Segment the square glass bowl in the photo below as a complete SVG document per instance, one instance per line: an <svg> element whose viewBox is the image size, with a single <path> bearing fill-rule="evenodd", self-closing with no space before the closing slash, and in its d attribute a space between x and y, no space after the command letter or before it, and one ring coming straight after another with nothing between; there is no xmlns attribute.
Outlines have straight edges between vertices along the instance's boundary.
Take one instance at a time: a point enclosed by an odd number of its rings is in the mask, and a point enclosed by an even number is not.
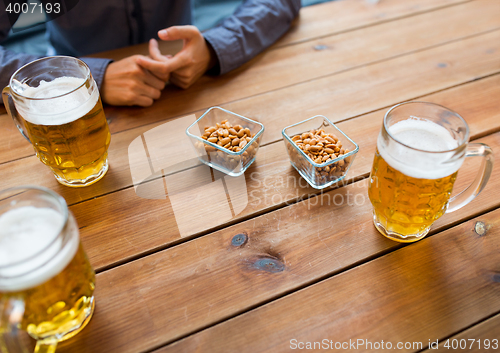
<svg viewBox="0 0 500 353"><path fill-rule="evenodd" d="M283 129L282 133L287 151L292 165L305 180L313 187L317 189L323 189L343 179L352 165L356 154L359 149L358 145L339 129L328 119L324 116L318 115ZM326 162L320 164L316 163L293 142L292 138L297 135L321 129L326 133L335 135L341 144L340 148L344 149L348 149L348 153Z"/></svg>
<svg viewBox="0 0 500 353"><path fill-rule="evenodd" d="M247 168L252 164L258 151L264 130L264 126L260 123L247 118L219 107L211 107L197 120L187 128L186 133L190 139L196 151L201 162L230 176L238 176L244 173ZM248 128L253 136L239 152L231 151L217 144L208 141L202 137L205 132L205 127L217 127L216 124L226 120L234 127L239 125L243 128Z"/></svg>

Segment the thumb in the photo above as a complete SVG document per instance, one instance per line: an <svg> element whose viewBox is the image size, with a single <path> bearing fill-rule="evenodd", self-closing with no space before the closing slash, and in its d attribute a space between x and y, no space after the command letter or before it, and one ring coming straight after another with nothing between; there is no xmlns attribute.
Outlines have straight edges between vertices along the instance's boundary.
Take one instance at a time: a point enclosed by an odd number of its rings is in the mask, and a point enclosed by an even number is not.
<svg viewBox="0 0 500 353"><path fill-rule="evenodd" d="M159 31L158 34L159 38L166 41L171 40L180 40L178 39L186 40L190 40L196 36L200 33L197 27L189 25L183 26L173 26Z"/></svg>

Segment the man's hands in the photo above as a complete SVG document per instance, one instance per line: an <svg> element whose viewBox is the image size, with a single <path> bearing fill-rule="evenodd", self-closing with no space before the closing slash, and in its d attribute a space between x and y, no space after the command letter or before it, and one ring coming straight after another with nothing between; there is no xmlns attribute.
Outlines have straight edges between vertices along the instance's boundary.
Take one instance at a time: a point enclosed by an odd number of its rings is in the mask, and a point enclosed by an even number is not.
<svg viewBox="0 0 500 353"><path fill-rule="evenodd" d="M107 68L104 77L101 93L103 101L111 105L130 105L149 106L153 104L154 99L158 99L161 95L161 91L165 86L165 80L160 79L138 64L139 60L146 57L139 55L134 55L118 61L110 63Z"/></svg>
<svg viewBox="0 0 500 353"><path fill-rule="evenodd" d="M182 39L184 43L182 50L173 57L162 55L158 47L158 43L155 39L151 39L149 45L149 50L151 58L143 57L138 59L139 65L148 70L156 76L165 81L170 78L170 82L180 87L185 89L189 87L205 73L209 69L215 64L215 58L211 54L207 44L201 32L194 26L185 25L187 26L173 26L158 32L159 38L166 41Z"/></svg>
<svg viewBox="0 0 500 353"><path fill-rule="evenodd" d="M161 54L156 39L151 39L149 43L149 57L141 55L135 55L109 64L105 73L101 93L103 101L111 105L131 105L148 106L152 105L154 100L159 98L167 80L184 89L189 87L209 69L214 66L217 60L215 54L211 52L201 32L194 26L173 26L158 32L159 38L166 41L182 39L184 43L181 51L174 56Z"/></svg>

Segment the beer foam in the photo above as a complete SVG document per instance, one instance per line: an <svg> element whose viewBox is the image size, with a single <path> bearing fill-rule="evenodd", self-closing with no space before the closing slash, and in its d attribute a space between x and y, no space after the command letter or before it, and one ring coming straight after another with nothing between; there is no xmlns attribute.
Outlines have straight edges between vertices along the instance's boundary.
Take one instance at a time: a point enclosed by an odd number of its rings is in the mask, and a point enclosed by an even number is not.
<svg viewBox="0 0 500 353"><path fill-rule="evenodd" d="M94 89L91 96L88 91L88 88L84 86L85 79L73 77L59 77L49 82L42 80L38 87L29 87L24 90L22 95L30 98L36 98L36 100L26 100L26 104L18 104L16 107L24 119L34 124L41 125L60 125L72 122L83 116L93 109L98 99L98 90ZM81 86L83 87L69 94L65 94Z"/></svg>
<svg viewBox="0 0 500 353"><path fill-rule="evenodd" d="M425 179L436 179L445 177L450 175L457 171L463 162L463 158L450 160L453 152L445 153L458 147L458 143L446 128L429 120L412 117L408 119L400 121L389 127L388 130L391 136L399 142L412 148L408 148L392 141L386 145L381 136L378 137L377 146L379 152L384 159L390 166L406 175L416 178ZM433 152L445 152L443 153L431 153Z"/></svg>
<svg viewBox="0 0 500 353"><path fill-rule="evenodd" d="M63 270L71 260L77 250L79 243L77 229L75 234L70 234L69 238L63 245L63 240L58 236L64 225L64 219L61 214L51 208L39 208L31 206L25 206L10 210L0 216L0 291L16 291L34 287L48 280Z"/></svg>

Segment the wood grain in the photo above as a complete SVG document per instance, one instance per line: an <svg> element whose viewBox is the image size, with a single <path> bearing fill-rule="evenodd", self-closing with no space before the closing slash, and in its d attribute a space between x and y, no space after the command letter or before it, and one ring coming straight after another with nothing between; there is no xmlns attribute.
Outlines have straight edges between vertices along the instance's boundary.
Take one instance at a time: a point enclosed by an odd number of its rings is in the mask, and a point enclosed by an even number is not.
<svg viewBox="0 0 500 353"><path fill-rule="evenodd" d="M464 1L449 0L443 1L422 0L414 1L383 0L376 4L365 0L344 0L320 4L301 9L299 17L293 24L291 29L275 44L278 46L300 42L313 38L347 31L362 27L375 25L383 22L392 20L463 3Z"/></svg>
<svg viewBox="0 0 500 353"><path fill-rule="evenodd" d="M101 273L97 276L96 297L99 309L88 327L73 344L66 346L73 352L91 352L98 347L106 351L130 352L152 348L160 342L167 343L285 294L400 247L399 243L392 242L381 236L372 225L371 205L367 198L367 179L246 221ZM431 233L435 233L453 224L500 206L500 201L494 192L500 185L500 165L497 165L484 192L469 205L438 220ZM500 132L481 139L500 152ZM247 240L241 245L233 245L237 234L246 234ZM133 321L136 332L121 336ZM477 168L467 168L460 172L471 176L476 173ZM133 222L119 225L121 229L130 229ZM128 303L126 312L119 309L123 302ZM144 330L148 330L148 340L141 339ZM150 219L147 227L151 228L154 220ZM463 188L464 179L457 187ZM140 238L148 236L145 231Z"/></svg>
<svg viewBox="0 0 500 353"><path fill-rule="evenodd" d="M18 161L0 166L0 173L3 177L3 183L14 185L33 183L32 175L37 175L37 184L43 184L64 196L68 203L73 204L71 208L77 218L83 240L92 263L98 270L188 239L180 236L169 199L163 200L148 200L137 196L131 186L131 181L127 153L128 146L136 134L131 132L125 132L114 136L129 136L123 139L114 138L110 150L111 168L108 175L100 182L87 188L72 189L61 186L55 181L48 170L34 157ZM240 213L228 221L219 220L218 226L226 225L295 201L299 198L317 194L317 190L311 188L290 165L282 142L262 147L255 162L247 172L247 184L248 206ZM462 114L470 125L472 138L500 130L500 103L497 98L500 94L500 75L498 75L425 97L423 100L440 103ZM386 108L366 115L340 123L338 126L359 144L360 149L349 175L349 179L367 175L370 170L375 149L376 140ZM209 226L191 234L191 237L209 231ZM113 190L119 191L98 197Z"/></svg>
<svg viewBox="0 0 500 353"><path fill-rule="evenodd" d="M428 238L285 297L159 350L156 352L219 352L222 348L226 351L253 352L289 352L291 339L295 339L300 342L330 340L334 342L346 342L360 340L372 342L391 342L394 348L397 342L421 342L423 346L397 350L403 352L416 352L439 339L449 336L500 310L499 284L492 279L492 274L499 272L500 228L500 209ZM476 222L483 222L490 228L485 236L480 236L473 232ZM365 345L356 350L348 347L342 351L382 351L374 347L370 348Z"/></svg>
<svg viewBox="0 0 500 353"><path fill-rule="evenodd" d="M479 0L420 15L412 20L406 18L382 24L283 48L267 51L231 74L220 77L206 77L193 87L185 91L169 87L163 97L150 108L107 107L106 112L113 133L182 115L195 111L199 115L210 106L218 105L294 85L301 82L308 81L383 60L492 30L500 27L500 3L495 0ZM0 163L32 155L33 151L20 135L15 133L15 127L10 118L2 115L0 119L0 134L8 137L0 142ZM136 46L101 54L105 57L113 57L128 52L132 53L143 50ZM255 109L242 108L251 117L255 115ZM263 113L257 117L263 122L270 120ZM172 48L167 49L170 53L178 49L178 44L174 44ZM294 114L284 107L280 114ZM443 26L433 27L427 24L441 22ZM277 137L273 133L266 141L271 141ZM290 67L300 67L300 70L290 71ZM255 77L259 77L259 84L253 84ZM312 100L312 104L322 104Z"/></svg>
<svg viewBox="0 0 500 353"><path fill-rule="evenodd" d="M499 31L414 54L372 65L339 75L316 80L307 84L309 88L298 85L286 89L239 101L225 106L226 108L265 122L266 127L265 140L270 141L281 139L280 132L284 126L319 113L337 121L385 107L397 102L415 98L441 89L499 71L500 67L499 53L500 49ZM110 155L111 169L109 175L93 187L71 193L77 200L84 200L86 195L90 193L96 196L95 190L109 190L110 185L113 191L125 186L119 182L129 180L127 158L124 154L129 144L136 136L158 124L127 132L123 135L114 135L111 142ZM37 159L32 157L7 165L0 165L8 170L3 181L5 187L33 182L28 171L36 170L41 177L37 181L68 195L69 192L58 186L43 165L37 165ZM13 125L4 124L12 130L7 133L8 137L0 143L5 144L3 151L10 151L9 142L12 137L29 150L29 145L14 129ZM439 62L448 64L446 68L438 67ZM299 102L307 102L308 109ZM163 113L157 112L155 117L161 117ZM114 167L119 173L115 175Z"/></svg>
<svg viewBox="0 0 500 353"><path fill-rule="evenodd" d="M498 346L500 339L500 315L498 314L473 326L462 332L449 338L440 340L437 346L433 341L432 349L425 350L424 353L435 352L448 352L452 351L457 352L494 352L498 349L493 348ZM496 274L492 274L493 279L497 282L498 271Z"/></svg>

